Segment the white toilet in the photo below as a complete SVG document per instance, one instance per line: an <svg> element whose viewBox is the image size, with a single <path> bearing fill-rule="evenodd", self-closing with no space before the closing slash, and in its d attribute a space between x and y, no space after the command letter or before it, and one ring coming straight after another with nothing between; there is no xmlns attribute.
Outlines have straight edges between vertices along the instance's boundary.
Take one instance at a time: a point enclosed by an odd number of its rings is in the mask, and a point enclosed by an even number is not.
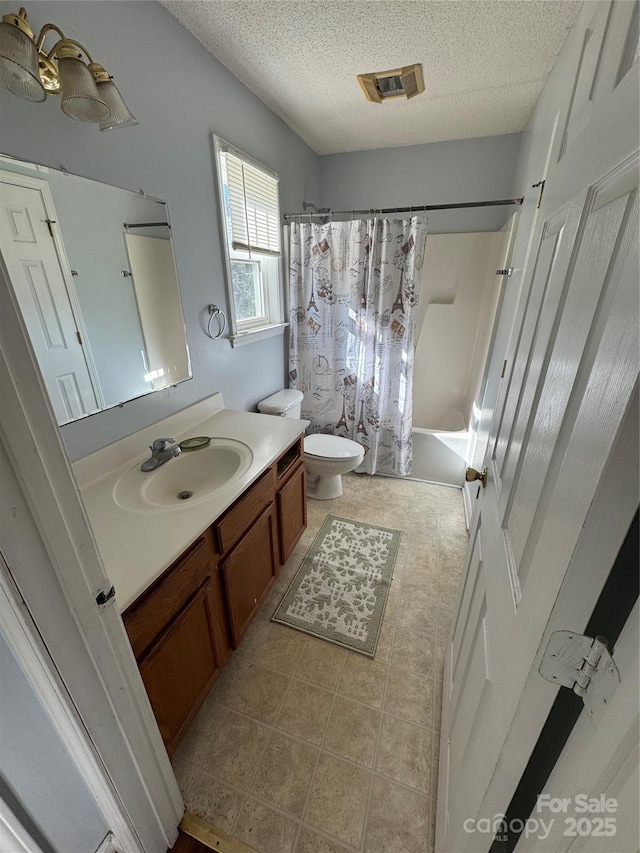
<svg viewBox="0 0 640 853"><path fill-rule="evenodd" d="M307 474L307 495L313 499L328 500L338 497L342 494L342 474L350 472L360 465L364 457L364 448L359 444L351 440L337 436L318 433L305 437L304 442L305 461ZM258 408L261 413L283 417L300 418L303 393L297 390L285 389L274 394L259 403Z"/></svg>

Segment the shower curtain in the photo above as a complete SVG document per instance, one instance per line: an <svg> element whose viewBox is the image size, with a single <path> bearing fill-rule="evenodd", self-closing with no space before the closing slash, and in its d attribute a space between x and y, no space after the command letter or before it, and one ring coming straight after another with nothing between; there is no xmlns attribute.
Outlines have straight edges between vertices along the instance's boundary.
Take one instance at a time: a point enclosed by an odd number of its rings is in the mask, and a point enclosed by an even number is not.
<svg viewBox="0 0 640 853"><path fill-rule="evenodd" d="M412 464L411 436L413 367L418 299L427 233L425 220L415 217L408 219L376 219L320 224L293 222L290 226L290 334L289 387L303 391L302 417L311 420L311 431L338 435L356 440L366 451L359 472L410 475Z"/></svg>

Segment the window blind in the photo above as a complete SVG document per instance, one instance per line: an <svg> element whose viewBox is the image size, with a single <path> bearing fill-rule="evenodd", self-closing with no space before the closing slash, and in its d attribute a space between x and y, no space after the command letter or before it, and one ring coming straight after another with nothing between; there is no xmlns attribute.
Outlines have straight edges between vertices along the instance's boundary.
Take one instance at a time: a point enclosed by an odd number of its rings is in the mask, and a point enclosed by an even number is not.
<svg viewBox="0 0 640 853"><path fill-rule="evenodd" d="M278 183L275 178L229 152L224 152L229 197L228 200L231 220L230 224L232 249L276 256L281 255L279 205L278 200Z"/></svg>

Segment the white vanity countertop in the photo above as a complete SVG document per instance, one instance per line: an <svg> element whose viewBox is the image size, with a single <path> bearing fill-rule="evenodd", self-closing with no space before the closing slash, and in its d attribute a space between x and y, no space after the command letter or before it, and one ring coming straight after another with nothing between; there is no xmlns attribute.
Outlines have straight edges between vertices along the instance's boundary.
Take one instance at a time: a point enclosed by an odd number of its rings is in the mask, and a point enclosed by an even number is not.
<svg viewBox="0 0 640 853"><path fill-rule="evenodd" d="M115 586L118 606L122 612L205 530L282 454L305 430L308 421L223 409L222 396L218 394L76 462L72 465L107 574ZM235 439L248 445L253 453L252 463L242 476L214 492L211 497L196 504L144 512L124 509L114 500L114 489L121 476L149 456L148 445L156 438L170 436L180 440L198 435ZM179 464L179 458L164 464L169 465Z"/></svg>

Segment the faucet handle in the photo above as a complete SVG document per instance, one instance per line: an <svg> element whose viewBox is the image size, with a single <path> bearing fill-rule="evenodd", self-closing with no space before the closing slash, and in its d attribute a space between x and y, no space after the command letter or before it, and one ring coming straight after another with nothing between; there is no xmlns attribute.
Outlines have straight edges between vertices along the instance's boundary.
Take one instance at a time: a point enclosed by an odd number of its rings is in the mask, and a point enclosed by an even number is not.
<svg viewBox="0 0 640 853"><path fill-rule="evenodd" d="M175 438L159 438L154 440L150 448L153 453L157 453L161 452L165 450L167 444L172 444L175 442Z"/></svg>

